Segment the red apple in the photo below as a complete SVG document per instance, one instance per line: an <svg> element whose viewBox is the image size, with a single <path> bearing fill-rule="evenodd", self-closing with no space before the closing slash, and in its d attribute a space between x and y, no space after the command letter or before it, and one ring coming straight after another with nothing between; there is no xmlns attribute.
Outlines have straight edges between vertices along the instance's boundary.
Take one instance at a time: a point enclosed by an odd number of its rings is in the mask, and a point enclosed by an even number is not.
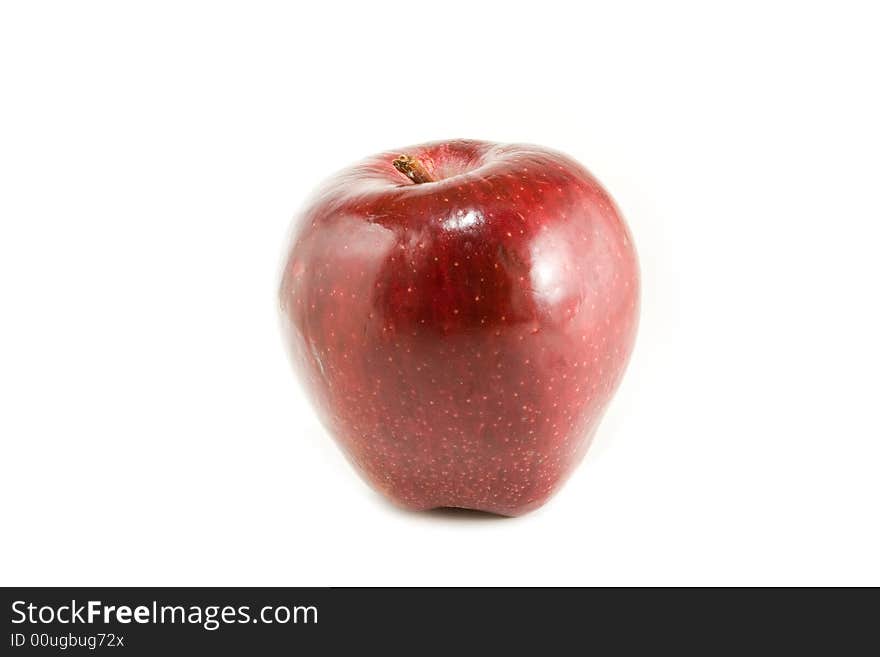
<svg viewBox="0 0 880 657"><path fill-rule="evenodd" d="M639 274L632 238L611 197L583 167L565 155L536 146L459 140L431 143L383 153L339 173L323 187L296 221L279 292L285 337L302 380L323 421L352 463L371 485L405 508L461 507L514 516L541 506L561 485L586 452L599 421L622 376L633 345L638 320Z"/></svg>

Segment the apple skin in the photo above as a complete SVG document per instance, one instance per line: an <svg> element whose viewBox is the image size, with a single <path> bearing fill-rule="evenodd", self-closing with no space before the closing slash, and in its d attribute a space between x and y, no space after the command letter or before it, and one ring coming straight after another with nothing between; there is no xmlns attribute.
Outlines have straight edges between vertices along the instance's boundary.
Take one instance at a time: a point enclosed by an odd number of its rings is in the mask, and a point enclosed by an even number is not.
<svg viewBox="0 0 880 657"><path fill-rule="evenodd" d="M638 321L639 275L633 240L612 198L580 164L557 152L530 145L502 145L469 139L425 144L379 154L338 174L325 184L295 222L280 287L280 306L285 340L299 374L324 423L358 471L374 487L403 508L462 507L513 517L544 505L583 458L602 415L623 374L633 346ZM391 164L402 152L418 159L436 180L417 185Z"/></svg>

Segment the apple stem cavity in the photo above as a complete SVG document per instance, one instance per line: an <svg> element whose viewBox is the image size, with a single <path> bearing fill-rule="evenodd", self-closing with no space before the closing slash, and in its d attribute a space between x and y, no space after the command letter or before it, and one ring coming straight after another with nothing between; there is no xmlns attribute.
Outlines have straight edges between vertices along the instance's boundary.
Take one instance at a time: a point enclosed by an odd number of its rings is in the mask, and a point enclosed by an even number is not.
<svg viewBox="0 0 880 657"><path fill-rule="evenodd" d="M431 182L435 180L419 160L406 154L402 154L392 161L392 165L401 173L408 177L414 184L421 184Z"/></svg>

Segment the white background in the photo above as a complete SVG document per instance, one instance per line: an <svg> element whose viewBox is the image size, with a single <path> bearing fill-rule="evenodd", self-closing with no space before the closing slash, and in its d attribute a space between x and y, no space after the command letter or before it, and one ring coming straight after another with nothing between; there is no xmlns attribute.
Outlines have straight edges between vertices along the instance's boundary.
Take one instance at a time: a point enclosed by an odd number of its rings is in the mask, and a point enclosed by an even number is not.
<svg viewBox="0 0 880 657"><path fill-rule="evenodd" d="M880 107L878 17L871 3L672 3L442 2L396 0L388 3L5 2L0 10L0 583L38 585L689 584L880 584L878 379L880 322ZM450 136L532 142L564 150L586 164L616 197L637 239L644 278L643 323L631 366L587 459L558 496L537 513L515 520L399 512L361 483L313 416L289 367L279 336L275 292L288 221L315 185L339 168L376 151Z"/></svg>

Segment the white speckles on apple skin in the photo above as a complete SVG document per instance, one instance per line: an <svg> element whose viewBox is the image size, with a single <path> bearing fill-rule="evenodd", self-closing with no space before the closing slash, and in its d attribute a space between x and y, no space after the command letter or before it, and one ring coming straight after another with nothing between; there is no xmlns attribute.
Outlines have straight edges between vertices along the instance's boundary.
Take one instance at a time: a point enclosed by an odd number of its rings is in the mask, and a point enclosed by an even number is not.
<svg viewBox="0 0 880 657"><path fill-rule="evenodd" d="M325 187L324 196L304 213L291 246L280 293L286 337L298 369L328 429L364 477L396 503L416 510L448 505L517 516L541 505L554 493L584 455L604 409L622 375L635 337L638 308L638 267L631 241L611 199L579 165L557 154L530 147L498 147L477 142L425 147L441 167L444 157L464 159L448 168L466 172L470 165L482 175L464 174L459 180L402 187L385 154ZM369 179L352 185L359 174Z"/></svg>

